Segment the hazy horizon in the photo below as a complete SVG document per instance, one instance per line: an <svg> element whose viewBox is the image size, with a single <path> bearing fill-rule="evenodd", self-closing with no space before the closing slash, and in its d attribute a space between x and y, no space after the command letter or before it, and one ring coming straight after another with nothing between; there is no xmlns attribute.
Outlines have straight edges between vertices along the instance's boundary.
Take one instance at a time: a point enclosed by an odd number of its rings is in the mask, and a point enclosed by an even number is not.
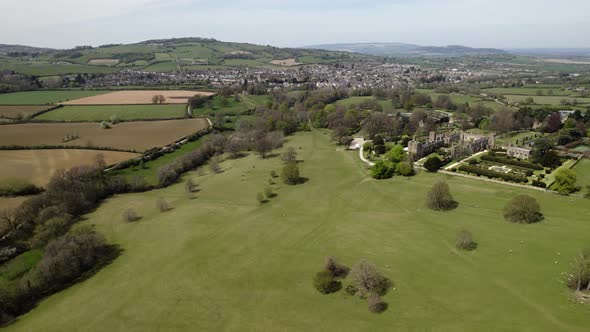
<svg viewBox="0 0 590 332"><path fill-rule="evenodd" d="M247 0L243 1L231 0L222 3L209 0L104 0L99 2L64 0L38 3L34 0L11 1L0 2L0 10L6 14L0 24L0 29L12 32L0 37L0 43L57 48L70 48L80 45L98 45L116 43L134 43L151 39L177 38L187 36L201 37L233 42L242 42L283 47L297 47L321 44L348 43L405 43L429 46L461 45L482 48L516 49L521 48L590 48L590 35L581 33L590 30L590 2L582 0L570 0L560 7L547 0L534 1L480 0L414 0L374 1L343 0L335 4L306 0L295 1Z"/></svg>

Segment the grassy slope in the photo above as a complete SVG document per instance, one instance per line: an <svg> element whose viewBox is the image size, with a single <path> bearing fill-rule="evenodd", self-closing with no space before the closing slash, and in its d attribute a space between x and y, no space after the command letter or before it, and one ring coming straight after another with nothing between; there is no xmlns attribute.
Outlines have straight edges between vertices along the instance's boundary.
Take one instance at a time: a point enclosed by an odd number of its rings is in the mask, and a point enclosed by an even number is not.
<svg viewBox="0 0 590 332"><path fill-rule="evenodd" d="M20 92L4 94L0 94L0 104L13 105L37 105L57 103L65 101L107 93L107 91L31 91L29 92Z"/></svg>
<svg viewBox="0 0 590 332"><path fill-rule="evenodd" d="M223 163L224 174L199 176L189 173L200 185L201 191L193 201L186 198L183 184L150 193L126 195L111 199L89 216L87 223L94 224L113 242L121 244L124 252L115 262L89 279L47 299L6 331L72 331L84 326L85 331L203 330L215 331L312 330L400 331L417 330L466 331L587 331L589 308L570 302L560 274L568 268L568 260L583 246L588 245L590 207L580 198L564 197L465 179L429 174L383 181L369 179L355 152L338 151L328 140L328 134L317 131L290 138L289 145L304 148L300 152L302 174L310 179L306 184L294 187L277 186L278 197L264 207L256 204L255 195L264 187L271 169L279 170L279 158L263 161L254 156ZM363 257L377 263L395 283L395 289L384 298L390 309L381 315L370 314L362 300L346 297L341 293L329 296L321 295L311 286L311 277L321 266L325 255L334 255L347 265ZM512 225L502 220L501 211L504 204L518 193L534 195L543 206L546 220L538 225ZM424 195L434 182L447 178L461 207L445 214L424 209ZM475 252L451 254L455 233L462 226L472 230L479 245ZM121 221L121 212L128 207L134 207L145 217L138 223L126 224ZM156 213L156 197L165 197L176 207L166 214Z"/></svg>
<svg viewBox="0 0 590 332"><path fill-rule="evenodd" d="M41 120L64 121L100 121L109 120L111 116L116 115L119 120L143 120L154 119L177 118L183 118L186 114L186 105L182 104L172 104L168 105L134 105L104 106L68 106L45 113L35 118Z"/></svg>
<svg viewBox="0 0 590 332"><path fill-rule="evenodd" d="M586 195L584 194L590 193L589 185L590 187L590 160L585 159L579 162L573 169L576 173L577 177L577 185L582 188L581 195Z"/></svg>

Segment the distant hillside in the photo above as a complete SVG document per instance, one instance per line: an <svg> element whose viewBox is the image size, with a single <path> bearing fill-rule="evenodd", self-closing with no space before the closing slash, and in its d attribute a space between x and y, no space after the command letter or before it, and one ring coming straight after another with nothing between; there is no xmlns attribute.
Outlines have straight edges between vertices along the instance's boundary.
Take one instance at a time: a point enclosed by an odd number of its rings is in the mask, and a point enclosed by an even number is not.
<svg viewBox="0 0 590 332"><path fill-rule="evenodd" d="M353 52L362 54L378 56L413 57L450 57L472 55L508 54L504 50L489 48L473 48L457 45L453 45L441 47L433 46L421 46L412 44L398 43L349 43L347 44L329 44L309 46L309 48L327 50L332 50Z"/></svg>
<svg viewBox="0 0 590 332"><path fill-rule="evenodd" d="M52 49L46 48L41 48L28 46L18 45L12 45L0 44L0 54L7 55L5 54L17 52L20 53L40 53L45 52L52 51Z"/></svg>
<svg viewBox="0 0 590 332"><path fill-rule="evenodd" d="M182 70L197 70L207 68L235 68L239 67L262 68L285 68L308 64L343 62L369 58L369 56L344 52L325 50L290 48L281 48L243 43L224 42L205 38L177 38L169 39L150 40L133 44L113 44L96 47L84 46L68 50L51 50L21 47L19 51L32 50L43 50L47 52L33 57L26 55L5 53L0 58L0 69L10 69L32 75L45 76L64 74L110 72L125 69L134 69L157 72L166 72Z"/></svg>

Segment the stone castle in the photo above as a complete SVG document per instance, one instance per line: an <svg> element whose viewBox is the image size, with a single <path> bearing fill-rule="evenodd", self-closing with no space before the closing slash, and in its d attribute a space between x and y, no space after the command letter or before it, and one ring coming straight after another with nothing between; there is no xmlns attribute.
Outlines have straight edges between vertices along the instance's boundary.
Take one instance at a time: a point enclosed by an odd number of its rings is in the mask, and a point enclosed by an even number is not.
<svg viewBox="0 0 590 332"><path fill-rule="evenodd" d="M495 134L480 135L463 132L453 132L439 133L432 131L429 135L427 142L420 142L415 139L409 142L408 149L409 155L413 160L417 160L437 151L439 148L446 148L452 159L466 156L488 149L494 148L495 144Z"/></svg>

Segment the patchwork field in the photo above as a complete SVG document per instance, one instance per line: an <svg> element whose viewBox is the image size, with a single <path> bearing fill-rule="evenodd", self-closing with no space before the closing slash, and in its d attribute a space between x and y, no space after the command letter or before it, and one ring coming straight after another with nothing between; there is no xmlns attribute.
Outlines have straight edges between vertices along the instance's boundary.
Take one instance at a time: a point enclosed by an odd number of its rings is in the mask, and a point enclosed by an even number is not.
<svg viewBox="0 0 590 332"><path fill-rule="evenodd" d="M59 145L93 147L107 147L124 150L143 151L153 147L163 146L208 127L206 119L184 119L179 120L128 122L120 123L109 129L103 129L96 123L31 123L3 125L0 131L0 145L36 146ZM80 138L64 143L63 138L67 135L76 135Z"/></svg>
<svg viewBox="0 0 590 332"><path fill-rule="evenodd" d="M188 99L196 95L200 95L209 96L215 94L210 92L174 90L136 90L132 91L116 91L105 94L83 98L69 101L61 104L68 105L111 105L134 104L152 104L152 98L156 95L163 95L166 99L164 103L167 104L187 104Z"/></svg>
<svg viewBox="0 0 590 332"><path fill-rule="evenodd" d="M107 91L97 91L93 90L91 91L37 91L19 92L4 94L0 94L0 105L38 105L53 104L86 97L99 95L107 93Z"/></svg>
<svg viewBox="0 0 590 332"><path fill-rule="evenodd" d="M315 131L288 138L288 146L294 146L299 154L301 173L310 180L299 186L273 185L278 196L261 206L255 198L268 182L270 170L279 171L282 163L279 158L262 160L254 155L221 163L224 173L214 175L205 167L205 175L188 174L199 186L200 191L194 199L187 198L183 182L161 190L141 194L121 195L109 200L87 217L85 224L94 225L113 243L119 244L124 251L119 258L93 276L45 300L5 331L76 331L82 326L85 331L329 331L588 331L590 308L570 300L570 293L564 285L562 273L568 270L570 258L588 244L590 205L582 198L561 196L444 175L422 173L415 177L380 181L370 179L356 152L337 151L326 132ZM322 267L324 256L333 255L348 266L362 258L372 261L393 281L393 287L383 299L389 304L388 310L378 316L369 312L364 301L344 294L322 295L312 287L312 277ZM546 220L534 225L518 225L505 222L502 217L503 205L518 194L532 195L539 201ZM460 207L450 212L433 212L424 207L426 192L439 180L447 180ZM464 226L472 232L479 246L473 252L455 252L454 247L455 233ZM130 206L140 212L143 218L137 223L122 223L121 213ZM164 197L174 208L171 212L159 213L155 204L158 197Z"/></svg>
<svg viewBox="0 0 590 332"><path fill-rule="evenodd" d="M297 59L293 58L288 58L290 59L278 60L274 60L270 62L271 64L275 65L288 67L301 65L303 63L298 62Z"/></svg>
<svg viewBox="0 0 590 332"><path fill-rule="evenodd" d="M72 167L77 166L92 164L99 154L103 155L105 162L109 165L130 159L138 156L138 154L125 152L67 149L52 149L48 150L30 150L0 151L0 183L4 180L19 179L24 179L31 183L41 186L45 186L53 175L56 170L61 169L68 169Z"/></svg>
<svg viewBox="0 0 590 332"><path fill-rule="evenodd" d="M173 104L169 105L115 105L93 106L66 106L43 114L35 118L39 120L58 121L64 121L68 122L77 121L106 121L110 120L112 116L116 116L120 120L128 121L133 120L165 119L174 118L183 118L187 115L186 105L182 104Z"/></svg>
<svg viewBox="0 0 590 332"><path fill-rule="evenodd" d="M21 117L26 117L31 116L37 113L48 109L53 106L29 105L0 105L0 118L6 118L15 119Z"/></svg>

